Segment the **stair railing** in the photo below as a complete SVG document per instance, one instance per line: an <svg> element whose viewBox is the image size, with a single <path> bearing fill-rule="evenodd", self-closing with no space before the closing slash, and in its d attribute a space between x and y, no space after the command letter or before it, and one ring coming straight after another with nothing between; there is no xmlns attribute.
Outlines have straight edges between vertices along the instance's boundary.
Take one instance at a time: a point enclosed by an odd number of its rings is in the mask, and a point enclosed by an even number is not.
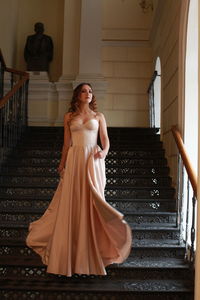
<svg viewBox="0 0 200 300"><path fill-rule="evenodd" d="M0 49L0 167L5 160L7 156L15 146L25 130L27 123L27 109L28 89L29 75L28 73L9 68L7 68Z"/></svg>
<svg viewBox="0 0 200 300"><path fill-rule="evenodd" d="M196 222L196 212L197 190L197 177L193 169L186 151L181 135L176 126L172 126L172 131L179 153L178 158L177 191L178 197L177 201L178 219L179 225L183 224L183 214L185 218L185 228L181 228L185 233L183 238L186 244L186 249L185 258L193 264L194 264L195 254ZM183 211L183 204L182 200L184 196L184 182L187 182L186 193L186 200L185 211ZM186 173L187 178L184 177ZM191 211L191 206L192 208L192 214ZM192 190L192 195L190 194Z"/></svg>

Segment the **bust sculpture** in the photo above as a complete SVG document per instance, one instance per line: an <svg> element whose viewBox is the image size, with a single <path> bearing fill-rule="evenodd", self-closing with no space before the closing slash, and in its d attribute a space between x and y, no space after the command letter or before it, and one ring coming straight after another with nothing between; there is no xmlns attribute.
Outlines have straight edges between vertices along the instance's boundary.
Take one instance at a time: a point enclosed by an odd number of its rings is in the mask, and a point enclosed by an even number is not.
<svg viewBox="0 0 200 300"><path fill-rule="evenodd" d="M52 60L53 56L53 42L50 36L44 34L44 27L43 23L37 22L34 27L36 33L27 37L26 44L24 50L24 57L27 64L27 70L30 71L44 71L48 72L49 68L49 64Z"/></svg>

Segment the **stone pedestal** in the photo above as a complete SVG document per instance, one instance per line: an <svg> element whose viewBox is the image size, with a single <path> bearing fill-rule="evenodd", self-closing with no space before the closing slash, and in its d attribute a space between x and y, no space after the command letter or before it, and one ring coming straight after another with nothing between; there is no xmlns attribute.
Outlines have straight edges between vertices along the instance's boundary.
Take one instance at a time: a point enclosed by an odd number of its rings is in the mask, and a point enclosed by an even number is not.
<svg viewBox="0 0 200 300"><path fill-rule="evenodd" d="M57 118L58 104L58 98L55 84L50 82L49 83L48 72L29 72L30 76L29 86L28 107L28 122L29 126L54 126Z"/></svg>
<svg viewBox="0 0 200 300"><path fill-rule="evenodd" d="M73 90L72 79L62 78L56 84L56 88L58 92L58 110L57 119L55 125L58 126L63 126L64 114L68 111L72 96Z"/></svg>

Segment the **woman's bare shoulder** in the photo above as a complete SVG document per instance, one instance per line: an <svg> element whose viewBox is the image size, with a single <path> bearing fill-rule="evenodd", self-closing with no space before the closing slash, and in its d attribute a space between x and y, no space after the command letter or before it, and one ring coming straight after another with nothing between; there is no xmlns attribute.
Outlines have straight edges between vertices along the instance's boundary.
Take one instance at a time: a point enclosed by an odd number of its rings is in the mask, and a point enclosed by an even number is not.
<svg viewBox="0 0 200 300"><path fill-rule="evenodd" d="M100 119L105 119L104 114L100 112L97 112L96 114L96 118L97 117Z"/></svg>
<svg viewBox="0 0 200 300"><path fill-rule="evenodd" d="M73 113L71 112L66 112L64 116L64 120L67 121L69 121L71 118Z"/></svg>

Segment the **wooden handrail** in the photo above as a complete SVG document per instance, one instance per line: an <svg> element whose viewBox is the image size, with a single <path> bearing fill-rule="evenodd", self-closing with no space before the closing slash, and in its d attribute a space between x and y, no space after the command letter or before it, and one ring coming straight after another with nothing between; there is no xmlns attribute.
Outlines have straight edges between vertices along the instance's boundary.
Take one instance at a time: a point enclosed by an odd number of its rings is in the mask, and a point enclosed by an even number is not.
<svg viewBox="0 0 200 300"><path fill-rule="evenodd" d="M12 73L17 74L15 75L25 76L29 76L29 73L28 73L24 71L20 71L15 69L9 68L6 67L6 71Z"/></svg>
<svg viewBox="0 0 200 300"><path fill-rule="evenodd" d="M172 129L171 128L177 146L183 161L183 163L185 167L190 181L194 192L194 195L197 196L197 177L194 170L193 169L190 160L186 151L185 148L181 135L176 126L173 126Z"/></svg>
<svg viewBox="0 0 200 300"><path fill-rule="evenodd" d="M9 100L16 92L16 91L20 89L20 87L22 87L24 83L28 80L29 76L25 76L20 80L13 86L12 90L9 91L4 97L0 99L0 110Z"/></svg>
<svg viewBox="0 0 200 300"><path fill-rule="evenodd" d="M0 59L4 67L5 71L14 74L12 75L16 75L20 76L20 78L17 82L12 88L4 97L0 99L0 110L9 100L23 85L29 78L29 73L23 71L15 70L17 69L8 68L5 63L1 50L0 48Z"/></svg>
<svg viewBox="0 0 200 300"><path fill-rule="evenodd" d="M0 60L2 63L5 69L5 71L16 74L17 75L23 76L27 76L29 74L26 72L17 70L12 68L8 68L5 63L3 55L1 49L0 50Z"/></svg>

